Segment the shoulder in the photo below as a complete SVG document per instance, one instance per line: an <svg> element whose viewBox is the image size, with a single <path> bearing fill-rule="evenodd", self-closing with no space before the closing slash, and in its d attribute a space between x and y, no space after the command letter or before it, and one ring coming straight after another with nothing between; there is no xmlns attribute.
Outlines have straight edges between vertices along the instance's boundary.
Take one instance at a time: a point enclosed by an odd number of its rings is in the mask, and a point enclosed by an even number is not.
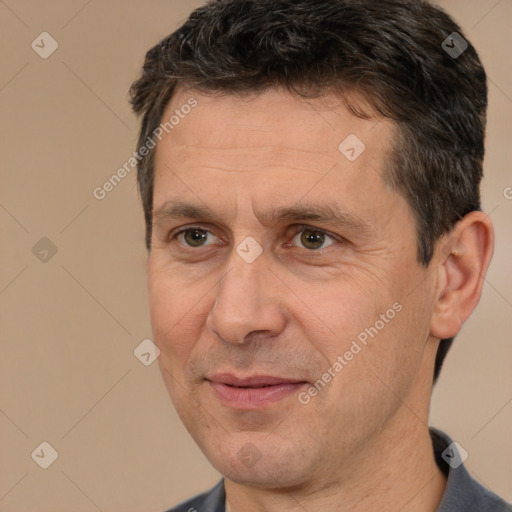
<svg viewBox="0 0 512 512"><path fill-rule="evenodd" d="M483 486L473 478L463 464L465 458L455 443L443 432L430 426L430 432L432 440L436 462L447 478L447 485L441 502L436 512L512 512L512 506L488 489Z"/></svg>
<svg viewBox="0 0 512 512"><path fill-rule="evenodd" d="M224 484L223 479L215 485L212 489L189 499L164 512L225 512L225 495Z"/></svg>

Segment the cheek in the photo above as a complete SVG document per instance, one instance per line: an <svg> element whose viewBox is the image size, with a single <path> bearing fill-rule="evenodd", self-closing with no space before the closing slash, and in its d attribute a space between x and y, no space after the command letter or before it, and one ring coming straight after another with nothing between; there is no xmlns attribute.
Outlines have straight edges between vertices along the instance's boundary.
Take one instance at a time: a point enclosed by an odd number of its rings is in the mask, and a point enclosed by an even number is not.
<svg viewBox="0 0 512 512"><path fill-rule="evenodd" d="M393 297L387 297L383 300L368 304L369 309L375 306L371 315L364 315L364 319L357 327L353 326L345 343L350 344L347 354L350 359L343 371L344 379L342 392L351 396L364 397L363 402L378 407L385 402L390 409L397 405L396 397L404 398L408 394L413 382L422 371L425 342L428 336L428 313L423 302L411 299L407 294L398 293ZM358 352L352 356L351 351ZM343 384L340 378L339 385Z"/></svg>
<svg viewBox="0 0 512 512"><path fill-rule="evenodd" d="M382 387L382 383L377 382L374 373L391 386L394 381L401 388L400 380L410 378L411 373L416 371L421 359L421 348L419 342L414 346L415 339L421 337L422 326L415 312L416 308L406 296L400 284L396 282L364 283L356 275L313 291L309 289L307 297L314 315L300 320L301 328L317 353L322 355L322 371L334 372L332 391L339 401L338 392L347 399L346 394L363 395L370 401L375 392L375 386ZM313 325L324 326L319 330L313 329ZM320 325L318 318L323 321Z"/></svg>
<svg viewBox="0 0 512 512"><path fill-rule="evenodd" d="M204 290L199 286L195 286L188 284L185 288L178 280L170 278L168 273L149 271L148 276L148 285L149 305L152 329L155 342L159 348L164 361L172 362L174 367L179 367L187 357L200 335L203 323L200 319L205 302L209 299L204 296Z"/></svg>
<svg viewBox="0 0 512 512"><path fill-rule="evenodd" d="M359 334L372 325L391 307L396 300L392 291L384 285L378 286L372 285L362 286L360 281L338 280L329 285L320 287L316 292L309 289L305 296L309 298L307 303L312 305L312 311L322 322L328 328L329 338L332 344L332 349L336 349L338 355L340 350L346 349L346 344L350 345L351 340L356 339ZM308 331L308 325L304 324L304 328Z"/></svg>

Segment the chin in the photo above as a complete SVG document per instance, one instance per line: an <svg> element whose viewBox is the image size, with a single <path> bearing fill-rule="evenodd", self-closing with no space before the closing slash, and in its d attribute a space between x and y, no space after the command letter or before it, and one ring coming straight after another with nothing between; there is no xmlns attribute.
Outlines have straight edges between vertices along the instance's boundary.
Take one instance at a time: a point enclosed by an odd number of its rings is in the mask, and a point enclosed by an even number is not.
<svg viewBox="0 0 512 512"><path fill-rule="evenodd" d="M235 441L235 435L224 440L221 447L210 446L202 450L214 468L227 478L235 483L247 486L269 489L297 488L308 482L312 473L312 469L304 450L297 450L290 441L269 438L267 433L251 433L257 435L243 435Z"/></svg>
<svg viewBox="0 0 512 512"><path fill-rule="evenodd" d="M297 468L291 468L287 465L281 467L271 464L264 464L250 468L234 463L230 465L230 461L219 461L219 464L213 464L214 461L210 461L217 471L218 471L226 478L240 485L264 489L271 489L290 490L300 488L309 481L307 477L297 474Z"/></svg>

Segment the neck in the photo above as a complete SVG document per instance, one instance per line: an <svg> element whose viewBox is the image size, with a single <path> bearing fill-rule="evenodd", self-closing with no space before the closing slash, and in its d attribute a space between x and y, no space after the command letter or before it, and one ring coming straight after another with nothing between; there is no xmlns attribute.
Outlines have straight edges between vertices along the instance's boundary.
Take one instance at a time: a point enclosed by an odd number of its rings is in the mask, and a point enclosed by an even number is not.
<svg viewBox="0 0 512 512"><path fill-rule="evenodd" d="M366 445L363 454L351 455L351 460L339 461L332 471L335 476L327 486L324 482L311 481L292 490L254 488L235 483L226 478L225 482L226 494L230 512L281 512L296 511L299 505L306 510L321 510L325 512L397 512L434 512L440 503L446 484L446 479L435 462L431 440L427 425L423 423L406 408L402 408L386 429Z"/></svg>

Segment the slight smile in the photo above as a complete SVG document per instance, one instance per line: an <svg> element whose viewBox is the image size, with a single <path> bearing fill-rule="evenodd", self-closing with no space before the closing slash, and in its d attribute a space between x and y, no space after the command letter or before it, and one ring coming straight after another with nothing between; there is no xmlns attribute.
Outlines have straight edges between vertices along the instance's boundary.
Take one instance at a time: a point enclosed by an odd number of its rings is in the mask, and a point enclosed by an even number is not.
<svg viewBox="0 0 512 512"><path fill-rule="evenodd" d="M258 375L243 378L237 377L231 374L217 374L206 380L222 403L232 408L240 410L252 410L266 407L300 391L302 387L308 385L307 381L301 380L284 378L272 376Z"/></svg>

